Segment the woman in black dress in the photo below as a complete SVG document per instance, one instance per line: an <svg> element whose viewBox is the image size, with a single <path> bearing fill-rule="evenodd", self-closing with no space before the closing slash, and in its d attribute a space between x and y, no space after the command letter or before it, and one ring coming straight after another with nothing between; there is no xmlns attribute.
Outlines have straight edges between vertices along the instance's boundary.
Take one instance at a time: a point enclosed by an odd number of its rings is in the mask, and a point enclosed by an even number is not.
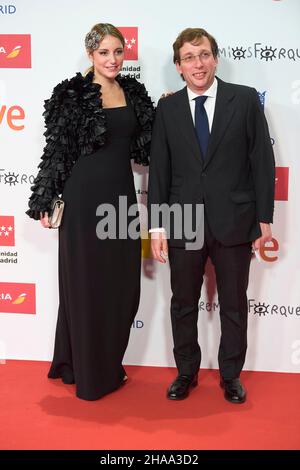
<svg viewBox="0 0 300 470"><path fill-rule="evenodd" d="M62 224L59 230L59 289L60 297L54 355L48 378L61 378L64 383L75 383L77 397L88 400L94 400L118 388L127 378L122 362L129 338L130 329L139 305L141 252L139 235L130 238L118 235L118 225L116 234L105 239L97 209L102 204L111 204L116 210L116 220L126 220L127 228L131 221L123 212L119 215L119 196L126 197L128 207L137 202L130 159L142 165L148 165L148 159L154 110L144 86L132 78L119 76L123 62L125 41L120 31L110 24L96 24L86 36L85 45L93 65L86 77L80 74L56 86L50 99L45 102L46 144L39 172L33 185L27 214L34 219L40 219L43 227L49 227L48 215L53 197L61 194L65 204Z"/></svg>

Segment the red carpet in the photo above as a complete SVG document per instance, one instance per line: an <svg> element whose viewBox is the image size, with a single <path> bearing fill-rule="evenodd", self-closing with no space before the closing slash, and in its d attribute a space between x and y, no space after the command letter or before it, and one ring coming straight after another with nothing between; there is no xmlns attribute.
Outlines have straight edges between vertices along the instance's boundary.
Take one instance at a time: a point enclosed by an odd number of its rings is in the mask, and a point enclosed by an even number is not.
<svg viewBox="0 0 300 470"><path fill-rule="evenodd" d="M65 385L59 380L49 380L46 376L49 366L47 362L9 361L0 366L1 383L0 392L0 417L1 421L0 448L9 450L20 449L161 449L300 449L300 374L244 372L241 378L248 392L248 401L242 405L234 405L226 402L218 383L218 371L202 370L198 387L192 391L189 399L179 402L168 401L165 397L165 390L176 374L175 369L169 368L126 366L129 380L123 388L95 402L85 402L74 397L74 385Z"/></svg>

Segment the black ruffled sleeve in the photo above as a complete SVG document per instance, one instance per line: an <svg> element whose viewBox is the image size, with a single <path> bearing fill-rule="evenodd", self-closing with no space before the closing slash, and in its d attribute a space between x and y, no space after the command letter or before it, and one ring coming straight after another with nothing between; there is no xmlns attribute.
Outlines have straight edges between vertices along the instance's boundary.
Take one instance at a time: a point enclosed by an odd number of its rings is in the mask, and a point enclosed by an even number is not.
<svg viewBox="0 0 300 470"><path fill-rule="evenodd" d="M145 166L149 165L149 160L151 141L151 137L153 122L154 122L155 112L154 104L148 94L144 85L133 78L127 76L118 77L119 82L129 97L130 101L133 106L139 125L139 131L131 146L131 158L134 159L135 163L140 164Z"/></svg>
<svg viewBox="0 0 300 470"><path fill-rule="evenodd" d="M29 200L29 209L26 213L34 219L38 220L41 213L49 212L53 197L61 194L64 188L65 182L70 175L74 163L80 155L87 156L92 154L104 145L106 138L106 121L102 106L101 91L100 85L93 82L93 73L91 72L84 77L79 73L70 80L65 80L55 87L51 98L45 102L45 110L44 114L46 130L45 135L46 143L39 168L38 174L31 189L32 194ZM154 106L144 86L134 78L118 76L117 79L127 94L136 114L139 125L139 131L132 143L131 156L135 162L144 165L148 165L149 159L152 126L154 118Z"/></svg>
<svg viewBox="0 0 300 470"><path fill-rule="evenodd" d="M46 131L44 135L46 139L46 143L39 168L40 169L32 187L31 186L32 194L29 200L29 209L26 213L32 218L38 220L41 212L49 211L53 197L62 193L65 182L69 175L76 155L76 142L74 138L74 132L76 132L76 126L74 126L74 88L69 86L72 80L65 80L54 88L53 93L50 99L45 101L45 110L43 114L45 121Z"/></svg>
<svg viewBox="0 0 300 470"><path fill-rule="evenodd" d="M105 144L106 127L105 116L103 112L102 105L100 85L93 83L93 73L89 73L84 78L79 72L73 78L65 80L55 87L51 98L45 101L45 109L44 113L46 130L45 134L46 144L39 167L40 169L32 187L32 194L29 200L29 209L26 213L37 221L40 217L40 212L49 212L53 197L62 193L66 180L70 175L74 163L80 155L88 156Z"/></svg>

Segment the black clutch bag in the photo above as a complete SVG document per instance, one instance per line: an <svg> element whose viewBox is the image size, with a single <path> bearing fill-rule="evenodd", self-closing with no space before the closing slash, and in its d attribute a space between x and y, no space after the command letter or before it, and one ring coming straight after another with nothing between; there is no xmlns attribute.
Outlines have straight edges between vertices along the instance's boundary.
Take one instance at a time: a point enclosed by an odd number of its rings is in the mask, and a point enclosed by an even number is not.
<svg viewBox="0 0 300 470"><path fill-rule="evenodd" d="M51 206L51 210L48 216L49 224L50 224L50 228L54 228L56 229L60 226L62 222L62 218L65 205L65 203L61 198L57 197L55 197L52 201Z"/></svg>

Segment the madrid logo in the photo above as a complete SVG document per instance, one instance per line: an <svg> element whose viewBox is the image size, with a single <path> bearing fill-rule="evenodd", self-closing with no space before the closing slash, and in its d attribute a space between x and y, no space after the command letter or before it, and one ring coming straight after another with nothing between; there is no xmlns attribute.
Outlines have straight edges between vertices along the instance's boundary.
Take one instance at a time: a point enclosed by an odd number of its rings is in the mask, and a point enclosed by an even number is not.
<svg viewBox="0 0 300 470"><path fill-rule="evenodd" d="M1 216L0 214L0 246L14 246L15 244L15 239L14 220L14 216Z"/></svg>
<svg viewBox="0 0 300 470"><path fill-rule="evenodd" d="M130 61L134 61L138 60L138 27L125 27L121 26L123 27L118 27L118 28L124 37L125 41L124 52L124 59Z"/></svg>

